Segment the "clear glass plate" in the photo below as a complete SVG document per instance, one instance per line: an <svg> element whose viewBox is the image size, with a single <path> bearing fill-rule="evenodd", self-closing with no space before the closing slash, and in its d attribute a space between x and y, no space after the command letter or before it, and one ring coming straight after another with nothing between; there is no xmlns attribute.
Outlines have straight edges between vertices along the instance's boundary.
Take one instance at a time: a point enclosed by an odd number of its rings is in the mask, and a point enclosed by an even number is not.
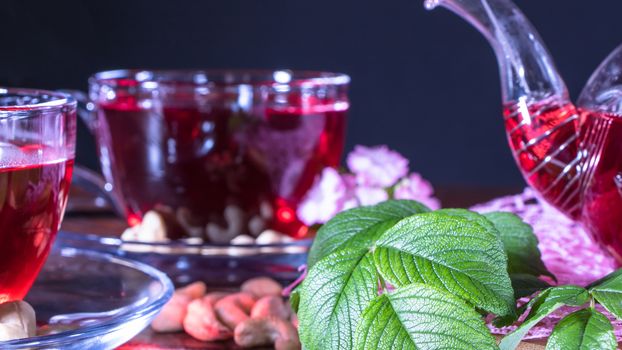
<svg viewBox="0 0 622 350"><path fill-rule="evenodd" d="M31 304L37 313L38 331L57 329L60 333L4 342L0 342L0 349L73 349L88 350L112 349L126 342L147 327L163 306L172 296L173 286L165 274L148 265L105 253L65 247L57 241L45 265L25 300Z"/></svg>
<svg viewBox="0 0 622 350"><path fill-rule="evenodd" d="M254 277L263 276L270 277L285 285L294 281L300 274L298 268L306 262L309 249L312 243L311 239L276 244L258 245L254 244L249 245L211 244L206 243L194 244L175 241L163 243L129 242L117 238L78 233L60 232L56 241L64 246L95 250L115 254L148 264L166 273L176 285L184 285L197 280L203 281L211 288L230 288L237 287L246 280Z"/></svg>

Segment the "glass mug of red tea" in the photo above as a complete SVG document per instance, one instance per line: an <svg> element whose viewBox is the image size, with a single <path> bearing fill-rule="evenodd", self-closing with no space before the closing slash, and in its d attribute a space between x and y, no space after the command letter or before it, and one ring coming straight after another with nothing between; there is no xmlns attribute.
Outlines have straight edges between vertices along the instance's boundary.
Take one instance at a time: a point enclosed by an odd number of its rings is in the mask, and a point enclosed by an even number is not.
<svg viewBox="0 0 622 350"><path fill-rule="evenodd" d="M76 116L76 103L73 98L61 93L37 90L0 88L0 225L2 229L0 233L0 303L23 298L30 288L46 259L61 222L65 210L75 154Z"/></svg>
<svg viewBox="0 0 622 350"><path fill-rule="evenodd" d="M306 237L308 229L296 216L296 208L323 168L338 166L344 145L346 116L349 106L347 92L349 77L341 74L308 72L274 71L169 71L119 70L96 73L89 81L90 112L83 115L95 136L107 188L131 225L139 224L146 212L155 209L176 217L186 230L181 234L207 237L211 242L226 243L235 235L248 234L255 236L268 228L295 237Z"/></svg>

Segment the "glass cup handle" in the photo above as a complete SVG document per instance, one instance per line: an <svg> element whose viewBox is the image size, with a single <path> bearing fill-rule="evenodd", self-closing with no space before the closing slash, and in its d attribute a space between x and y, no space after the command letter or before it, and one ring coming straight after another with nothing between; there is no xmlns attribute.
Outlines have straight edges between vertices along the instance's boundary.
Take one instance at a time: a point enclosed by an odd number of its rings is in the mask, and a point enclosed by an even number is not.
<svg viewBox="0 0 622 350"><path fill-rule="evenodd" d="M86 125L92 134L96 127L95 113L95 105L89 99L86 93L79 90L70 90L60 90L60 92L71 95L77 102L77 111L78 115Z"/></svg>
<svg viewBox="0 0 622 350"><path fill-rule="evenodd" d="M120 201L112 190L113 186L108 182L99 174L89 169L82 166L76 165L73 172L72 184L77 186L88 192L105 200L119 217L124 217L124 208ZM89 99L86 93L78 90L59 90L62 92L71 95L77 102L77 113L81 120L85 123L92 135L96 129L95 110L95 105Z"/></svg>

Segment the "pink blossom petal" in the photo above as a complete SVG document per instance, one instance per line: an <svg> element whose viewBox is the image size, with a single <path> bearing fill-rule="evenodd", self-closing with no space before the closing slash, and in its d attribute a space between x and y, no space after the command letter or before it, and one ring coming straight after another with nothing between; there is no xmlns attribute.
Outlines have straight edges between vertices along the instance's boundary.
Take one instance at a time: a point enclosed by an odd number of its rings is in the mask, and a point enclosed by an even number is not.
<svg viewBox="0 0 622 350"><path fill-rule="evenodd" d="M388 194L385 189L374 187L360 186L355 189L355 194L358 201L362 206L374 205L387 200L388 198Z"/></svg>
<svg viewBox="0 0 622 350"><path fill-rule="evenodd" d="M306 196L297 209L297 215L300 220L307 225L311 225L319 223L325 223L340 211L342 210L341 205L346 194L346 186L338 171L332 168L325 168L320 177L309 191Z"/></svg>
<svg viewBox="0 0 622 350"><path fill-rule="evenodd" d="M347 157L347 164L349 168L355 175L358 184L381 187L390 187L403 177L408 173L408 160L397 152L391 150L385 145L371 147L367 147L358 145Z"/></svg>
<svg viewBox="0 0 622 350"><path fill-rule="evenodd" d="M435 210L441 207L439 200L433 197L433 186L418 173L412 173L407 177L402 179L395 187L393 195L394 199L405 199L416 200L427 206L431 209Z"/></svg>

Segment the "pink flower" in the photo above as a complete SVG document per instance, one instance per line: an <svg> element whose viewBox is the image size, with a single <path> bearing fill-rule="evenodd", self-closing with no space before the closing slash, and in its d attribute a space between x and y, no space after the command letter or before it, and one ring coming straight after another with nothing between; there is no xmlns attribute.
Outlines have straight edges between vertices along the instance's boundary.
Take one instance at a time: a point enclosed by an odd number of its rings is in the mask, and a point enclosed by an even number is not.
<svg viewBox="0 0 622 350"><path fill-rule="evenodd" d="M384 201L388 200L388 194L386 190L382 188L366 186L360 186L355 189L355 194L356 198L361 206L374 205Z"/></svg>
<svg viewBox="0 0 622 350"><path fill-rule="evenodd" d="M341 205L341 211L343 211L356 207L360 205L358 200L356 194L357 185L355 176L351 174L342 174L341 176L346 188L346 192L344 197L342 198Z"/></svg>
<svg viewBox="0 0 622 350"><path fill-rule="evenodd" d="M408 199L417 200L432 209L440 209L440 203L433 195L433 189L429 182L416 173L410 174L407 178L408 170L408 161L398 153L389 149L385 146L367 147L358 145L347 157L348 166L353 173L340 174L337 170L330 168L325 168L297 209L297 216L305 225L323 224L340 212L359 206L373 205L390 199L386 188L394 187L393 198L398 199Z"/></svg>
<svg viewBox="0 0 622 350"><path fill-rule="evenodd" d="M349 191L344 180L338 172L338 171L332 168L325 168L320 177L309 191L297 210L297 217L304 223L309 226L317 223L325 223L339 212L343 210L343 205L348 199L349 195Z"/></svg>
<svg viewBox="0 0 622 350"><path fill-rule="evenodd" d="M381 187L389 187L393 185L408 173L408 160L396 152L391 150L385 145L372 147L368 147L357 145L353 151L347 156L347 164L349 168L354 174L359 185L363 185Z"/></svg>
<svg viewBox="0 0 622 350"><path fill-rule="evenodd" d="M413 173L401 180L395 187L393 195L394 199L405 199L416 200L427 206L431 209L435 210L440 208L440 201L433 196L433 186L418 173Z"/></svg>

